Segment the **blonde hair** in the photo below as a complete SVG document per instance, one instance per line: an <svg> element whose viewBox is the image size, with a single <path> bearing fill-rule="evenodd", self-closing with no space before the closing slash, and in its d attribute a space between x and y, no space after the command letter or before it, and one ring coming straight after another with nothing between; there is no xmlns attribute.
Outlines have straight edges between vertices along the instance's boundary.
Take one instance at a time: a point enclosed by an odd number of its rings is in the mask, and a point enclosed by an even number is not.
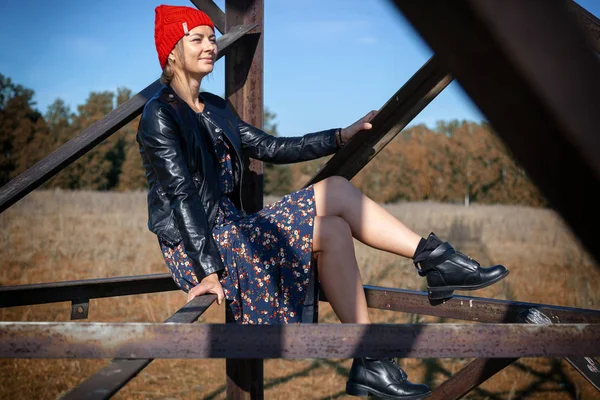
<svg viewBox="0 0 600 400"><path fill-rule="evenodd" d="M163 70L160 78L160 82L165 85L170 84L173 78L175 73L174 68L175 68L174 63L171 58L167 57L167 62ZM183 63L184 58L184 54L183 39L180 39L175 46L175 51L180 62Z"/></svg>

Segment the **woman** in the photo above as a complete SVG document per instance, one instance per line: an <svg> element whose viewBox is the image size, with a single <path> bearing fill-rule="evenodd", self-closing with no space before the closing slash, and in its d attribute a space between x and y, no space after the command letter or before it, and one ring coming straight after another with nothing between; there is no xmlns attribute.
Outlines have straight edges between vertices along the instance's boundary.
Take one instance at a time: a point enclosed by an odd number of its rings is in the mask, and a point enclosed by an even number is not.
<svg viewBox="0 0 600 400"><path fill-rule="evenodd" d="M164 257L176 283L188 294L188 300L206 293L217 294L218 305L226 298L237 322L254 324L300 322L313 254L319 256L318 273L321 285L336 314L343 323L370 323L364 292L353 249L353 237L370 246L413 259L421 275L427 277L430 295L434 299L449 297L455 289L476 289L496 282L509 272L502 266L484 268L432 234L426 239L421 238L342 178L333 177L291 194L257 213L246 215L241 199L242 152L254 158L268 162L287 163L309 160L334 153L359 131L371 128L372 112L345 129L333 129L293 138L276 138L240 120L223 99L208 93L198 93L202 79L212 71L217 53L214 26L207 15L193 8L162 5L156 8L155 37L164 86L146 105L140 123L137 137L149 184L149 229L157 234ZM391 359L354 359L346 392L355 395L375 394L387 398L418 399L429 396L428 386L409 383L405 374Z"/></svg>

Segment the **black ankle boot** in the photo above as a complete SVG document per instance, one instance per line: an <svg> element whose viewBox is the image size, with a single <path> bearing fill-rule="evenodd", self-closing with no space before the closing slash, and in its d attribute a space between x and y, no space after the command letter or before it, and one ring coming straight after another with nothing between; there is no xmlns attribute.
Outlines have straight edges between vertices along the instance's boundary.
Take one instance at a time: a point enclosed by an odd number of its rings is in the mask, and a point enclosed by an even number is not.
<svg viewBox="0 0 600 400"><path fill-rule="evenodd" d="M358 358L353 361L346 387L346 393L353 396L358 396L365 397L372 394L384 399L392 399L415 400L423 399L429 396L431 392L427 386L422 384L414 384L408 381L406 373L398 366L393 359Z"/></svg>
<svg viewBox="0 0 600 400"><path fill-rule="evenodd" d="M429 298L432 300L439 300L452 297L454 290L474 290L486 287L504 278L509 272L503 265L497 265L486 268L482 268L479 263L468 256L455 250L448 242L442 243L432 232L429 237L441 243L423 259L423 257L415 258L415 264L421 276L426 276L428 285Z"/></svg>

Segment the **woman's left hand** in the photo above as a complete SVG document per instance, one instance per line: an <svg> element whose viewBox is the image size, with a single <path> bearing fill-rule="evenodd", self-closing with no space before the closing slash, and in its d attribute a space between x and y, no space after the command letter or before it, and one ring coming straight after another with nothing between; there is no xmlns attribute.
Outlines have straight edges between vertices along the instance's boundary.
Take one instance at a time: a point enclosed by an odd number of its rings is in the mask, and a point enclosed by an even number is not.
<svg viewBox="0 0 600 400"><path fill-rule="evenodd" d="M378 112L377 110L372 110L366 115L351 125L341 130L341 134L343 143L347 143L356 133L362 130L369 130L372 128L372 124L370 122Z"/></svg>

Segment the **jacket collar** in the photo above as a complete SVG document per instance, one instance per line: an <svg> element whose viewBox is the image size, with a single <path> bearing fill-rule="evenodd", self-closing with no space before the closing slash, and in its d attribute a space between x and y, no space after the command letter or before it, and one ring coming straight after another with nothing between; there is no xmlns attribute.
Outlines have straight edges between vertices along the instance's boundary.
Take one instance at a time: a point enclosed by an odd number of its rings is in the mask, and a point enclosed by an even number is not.
<svg viewBox="0 0 600 400"><path fill-rule="evenodd" d="M184 101L177 94L169 84L165 84L160 90L160 96L165 100L170 103L176 103L181 106L188 108L191 113L196 114L196 112ZM200 94L200 98L206 107L206 99Z"/></svg>
<svg viewBox="0 0 600 400"><path fill-rule="evenodd" d="M204 105L203 114L215 124L219 125L222 131L232 144L241 161L241 142L239 136L232 132L228 128L226 121L230 121L235 115L227 106L227 101L207 92L200 92L199 97ZM159 96L169 103L180 113L186 114L183 119L186 120L193 117L194 122L198 120L198 114L184 101L176 93L171 86L167 84L161 90ZM210 126L208 132L214 142L218 135Z"/></svg>
<svg viewBox="0 0 600 400"><path fill-rule="evenodd" d="M186 102L181 99L169 84L163 86L161 95L167 102L172 103L177 103L179 107L187 108L191 114L197 114ZM226 112L226 111L212 101L211 96L207 96L202 92L199 93L199 98L204 105L205 108L203 112L216 113L225 118L229 117Z"/></svg>

